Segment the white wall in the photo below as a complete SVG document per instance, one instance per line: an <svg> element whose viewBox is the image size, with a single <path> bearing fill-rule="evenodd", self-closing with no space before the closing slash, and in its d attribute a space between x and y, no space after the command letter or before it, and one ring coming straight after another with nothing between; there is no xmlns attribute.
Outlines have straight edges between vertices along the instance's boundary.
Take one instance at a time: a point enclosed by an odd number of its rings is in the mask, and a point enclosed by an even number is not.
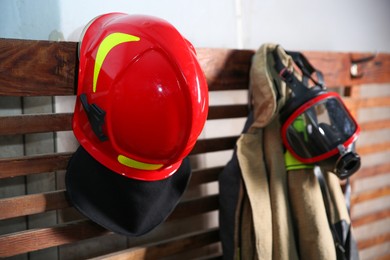
<svg viewBox="0 0 390 260"><path fill-rule="evenodd" d="M167 20L173 24L197 47L257 48L261 44L265 42L276 42L289 49L352 51L381 51L390 52L390 0L329 0L325 1L299 0L200 0L193 1L173 0L114 1L84 0L36 0L32 1L20 0L1 0L0 7L0 37L39 39L49 39L49 35L54 31L62 32L65 40L77 41L81 29L89 20L102 13L114 11L119 11L131 14L146 14L158 16Z"/></svg>

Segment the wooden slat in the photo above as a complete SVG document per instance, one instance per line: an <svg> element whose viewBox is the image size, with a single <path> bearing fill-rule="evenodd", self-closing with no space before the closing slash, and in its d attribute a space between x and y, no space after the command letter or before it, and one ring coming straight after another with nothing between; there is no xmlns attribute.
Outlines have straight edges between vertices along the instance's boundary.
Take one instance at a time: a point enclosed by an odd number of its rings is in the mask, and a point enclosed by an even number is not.
<svg viewBox="0 0 390 260"><path fill-rule="evenodd" d="M12 158L0 158L0 179L24 175L34 174L38 173L51 172L66 169L69 160L73 153L55 153L57 154L40 155L28 156Z"/></svg>
<svg viewBox="0 0 390 260"><path fill-rule="evenodd" d="M372 83L390 83L390 53L377 53L374 59L369 61L358 64L358 70L362 77L352 79L351 85L367 84ZM363 52L357 53L350 53L350 60L357 60L368 57L372 55L372 53L361 53Z"/></svg>
<svg viewBox="0 0 390 260"><path fill-rule="evenodd" d="M56 42L27 40L5 39L0 39L0 59L1 63L0 70L0 95L15 96L41 96L64 95L71 95L75 93L77 50L77 43L73 42Z"/></svg>
<svg viewBox="0 0 390 260"><path fill-rule="evenodd" d="M375 59L368 62L359 64L359 72L364 73L364 77L358 78L352 77L350 71L353 60L370 55L372 55L368 53L330 52L318 51L302 51L312 64L318 69L323 72L326 85L330 87L349 86L361 84L378 83L385 83L390 82L390 54L386 53L381 53L376 56ZM197 49L199 62L204 70L210 86L210 90L237 89L247 89L249 84L249 73L252 56L255 52L251 50L212 49L211 49Z"/></svg>
<svg viewBox="0 0 390 260"><path fill-rule="evenodd" d="M77 42L58 42L6 39L0 39L0 58L2 65L0 71L0 95L28 96L33 95L71 95L75 93L77 61ZM327 86L344 86L371 83L390 82L390 54L380 53L372 61L360 64L359 67L365 76L357 79L350 76L351 60L369 54L330 52L304 52L310 62L324 73ZM217 49L203 48L197 48L198 58L211 90L248 89L249 71L254 50Z"/></svg>
<svg viewBox="0 0 390 260"><path fill-rule="evenodd" d="M388 119L386 120L379 120L367 122L359 123L359 127L360 126L362 131L367 131L378 130L388 128L390 128L390 120Z"/></svg>
<svg viewBox="0 0 390 260"><path fill-rule="evenodd" d="M218 195L208 195L210 196L206 196L199 198L193 199L186 201L180 202L178 206L176 207L174 211L168 218L169 221L177 219L184 218L192 216L197 215L216 210L218 209Z"/></svg>
<svg viewBox="0 0 390 260"><path fill-rule="evenodd" d="M213 91L224 90L248 89L249 75L252 57L254 52L251 50L245 50L225 49L201 48L197 50L197 56L200 64L205 74L209 86L209 90Z"/></svg>
<svg viewBox="0 0 390 260"><path fill-rule="evenodd" d="M38 114L28 115L10 116L6 116L0 117L0 135L14 135L21 134L40 133L45 132L66 131L72 129L72 113L61 113L56 114Z"/></svg>
<svg viewBox="0 0 390 260"><path fill-rule="evenodd" d="M0 220L22 216L46 212L51 210L62 209L70 206L66 198L65 190L60 190L58 191L35 194L15 197L3 199L0 200Z"/></svg>
<svg viewBox="0 0 390 260"><path fill-rule="evenodd" d="M210 254L206 256L199 258L196 259L198 260L223 260L223 257L222 252L220 253Z"/></svg>
<svg viewBox="0 0 390 260"><path fill-rule="evenodd" d="M40 114L28 115L6 116L0 117L0 135L10 135L25 134L36 133L51 132L72 130L72 113L60 113L56 114ZM248 105L227 105L225 106L210 106L209 110L208 119L216 119L231 118L244 117L248 115Z"/></svg>
<svg viewBox="0 0 390 260"><path fill-rule="evenodd" d="M350 82L350 64L351 66L349 55L348 53L338 52L323 52L307 51L303 51L304 54L308 59L312 65L323 73L324 77L325 84L330 87L335 86L348 86Z"/></svg>
<svg viewBox="0 0 390 260"><path fill-rule="evenodd" d="M357 243L359 250L361 250L378 245L385 243L390 241L390 233L386 233L367 239L358 241Z"/></svg>
<svg viewBox="0 0 390 260"><path fill-rule="evenodd" d="M64 131L72 130L72 113L60 113L56 114L35 114L29 115L7 116L0 117L0 135L10 135L23 134L47 132ZM245 117L248 113L248 109L247 105L228 105L224 106L210 106L209 111L208 119L217 119L230 118Z"/></svg>
<svg viewBox="0 0 390 260"><path fill-rule="evenodd" d="M374 97L372 98L344 98L343 100L347 107L351 110L356 110L362 108L384 107L386 107L390 106L390 97Z"/></svg>
<svg viewBox="0 0 390 260"><path fill-rule="evenodd" d="M358 146L357 148L357 152L361 155L366 155L366 154L383 152L388 151L390 150L390 142L380 142L382 143L377 143L369 145L362 146Z"/></svg>
<svg viewBox="0 0 390 260"><path fill-rule="evenodd" d="M364 178L371 177L384 174L390 173L390 163L385 163L387 164L382 164L369 167L364 167L357 172L357 173L352 176L352 180L355 181L353 180Z"/></svg>
<svg viewBox="0 0 390 260"><path fill-rule="evenodd" d="M390 253L385 253L385 254L380 256L376 256L375 260L389 260L390 258Z"/></svg>
<svg viewBox="0 0 390 260"><path fill-rule="evenodd" d="M248 105L226 105L222 106L210 106L209 110L208 119L217 119L234 118L245 117L248 115L249 111Z"/></svg>
<svg viewBox="0 0 390 260"><path fill-rule="evenodd" d="M189 186L190 187L196 186L202 184L217 181L218 179L219 174L224 168L224 166L219 166L221 167L214 167L198 170L194 170L192 174L191 180Z"/></svg>
<svg viewBox="0 0 390 260"><path fill-rule="evenodd" d="M352 196L351 200L351 204L353 205L370 200L375 199L386 196L389 196L390 194L390 186L386 186L388 187L377 188L379 189L372 190L365 192L359 193L355 195Z"/></svg>
<svg viewBox="0 0 390 260"><path fill-rule="evenodd" d="M64 190L59 190L57 191L13 197L2 199L0 199L0 220L35 214L46 212L52 210L63 209L71 206L68 201ZM200 214L218 209L218 201L216 195L212 195L181 202L180 202L175 210L170 217L170 219L175 219L187 217L194 215Z"/></svg>
<svg viewBox="0 0 390 260"><path fill-rule="evenodd" d="M372 55L371 53L328 52L303 51L304 54L313 65L313 66L323 72L325 82L327 86L349 86L373 83L385 83L390 82L390 54L386 53L380 53L376 55L375 59L358 65L359 74L365 75L363 77L355 78L351 76L350 70L352 65L352 61Z"/></svg>
<svg viewBox="0 0 390 260"><path fill-rule="evenodd" d="M361 226L373 223L374 222L388 218L390 218L390 209L388 208L377 212L373 212L367 215L361 216L363 217L353 218L352 221L353 225L355 228Z"/></svg>
<svg viewBox="0 0 390 260"><path fill-rule="evenodd" d="M3 235L0 236L0 257L8 257L24 253L61 245L67 244L90 238L104 235L109 233L107 230L95 224L91 221L84 220L86 221L79 221L45 228L28 230L11 234Z"/></svg>
<svg viewBox="0 0 390 260"><path fill-rule="evenodd" d="M231 137L224 137L218 138L206 139L198 140L190 154L197 154L202 153L219 151L233 149L235 145L238 138L238 136L233 136Z"/></svg>
<svg viewBox="0 0 390 260"><path fill-rule="evenodd" d="M90 221L80 221L75 223L60 225L53 227L29 230L12 234L8 234L0 236L0 257L9 256L37 250L70 243L85 239L110 233L99 226L94 224ZM167 221L170 221L190 217L212 211L218 209L218 198L216 194L204 197L182 202L178 205L173 213L168 217ZM55 196L59 197L50 201L51 207L55 207L55 199L61 204L65 203L61 193L59 191ZM35 199L37 199L43 206L43 201L42 194L37 194ZM44 211L44 208L34 204L34 201L30 206L34 209L40 209ZM25 201L17 204L24 204L30 197L25 196L18 200ZM13 249L8 248L6 248L15 243L23 244ZM32 211L30 209L25 210L18 208L18 212ZM8 207L13 207L8 201Z"/></svg>
<svg viewBox="0 0 390 260"><path fill-rule="evenodd" d="M125 250L106 255L105 255L90 259L99 260L103 259L110 260L135 259L158 259L169 256L196 249L215 243L219 241L219 233L218 229L214 228L213 229L200 231L199 232L187 234L164 241L140 247Z"/></svg>
<svg viewBox="0 0 390 260"><path fill-rule="evenodd" d="M0 135L11 135L24 134L48 132L63 131L72 130L72 113L60 113L56 114L34 114L28 115L6 116L0 117ZM208 119L217 119L232 118L245 117L248 113L248 109L247 105L228 105L224 106L210 106L209 110Z"/></svg>

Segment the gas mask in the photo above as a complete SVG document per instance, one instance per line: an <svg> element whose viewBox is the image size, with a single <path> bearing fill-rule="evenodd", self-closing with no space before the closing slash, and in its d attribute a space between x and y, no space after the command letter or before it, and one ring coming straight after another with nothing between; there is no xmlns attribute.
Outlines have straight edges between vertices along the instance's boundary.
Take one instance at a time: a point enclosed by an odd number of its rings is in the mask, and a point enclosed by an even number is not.
<svg viewBox="0 0 390 260"><path fill-rule="evenodd" d="M320 166L324 169L335 173L340 179L344 179L350 176L360 168L360 157L355 151L355 144L360 132L359 126L343 102L339 94L332 92L328 92L322 82L322 74L311 65L302 54L294 52L287 52L293 59L295 63L302 71L302 80L299 80L292 71L288 70L281 61L275 48L273 55L275 63L275 68L281 78L291 90L291 96L284 105L280 112L280 120L282 125L281 132L283 143L286 148L295 158L304 163L311 164L316 164ZM309 80L316 84L312 87L307 87ZM317 73L317 80L312 78L312 73Z"/></svg>

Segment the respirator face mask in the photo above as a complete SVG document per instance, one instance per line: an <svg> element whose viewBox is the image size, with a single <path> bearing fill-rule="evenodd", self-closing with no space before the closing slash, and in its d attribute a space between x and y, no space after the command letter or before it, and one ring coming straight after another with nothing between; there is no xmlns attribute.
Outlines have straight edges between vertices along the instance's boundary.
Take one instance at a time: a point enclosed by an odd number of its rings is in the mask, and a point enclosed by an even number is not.
<svg viewBox="0 0 390 260"><path fill-rule="evenodd" d="M336 93L322 93L309 100L300 106L293 112L288 117L282 126L282 139L285 146L293 156L303 163L323 163L329 167L330 161L335 161L334 169L328 169L335 172L342 180L355 172L360 168L360 158L354 151L354 144L358 137L360 130L359 126L343 103L340 96Z"/></svg>
<svg viewBox="0 0 390 260"><path fill-rule="evenodd" d="M281 132L283 143L286 148L295 158L304 163L311 164L317 164L325 169L333 172L341 179L345 179L357 171L360 167L360 157L355 151L354 146L360 132L360 128L338 94L333 92L327 92L324 86L316 81L316 86L310 88L297 79L293 73L281 67L275 59L276 64L275 68L278 70L280 76L291 90L291 97L285 104L281 110L280 115L281 124L282 124ZM315 71L312 67L307 71Z"/></svg>

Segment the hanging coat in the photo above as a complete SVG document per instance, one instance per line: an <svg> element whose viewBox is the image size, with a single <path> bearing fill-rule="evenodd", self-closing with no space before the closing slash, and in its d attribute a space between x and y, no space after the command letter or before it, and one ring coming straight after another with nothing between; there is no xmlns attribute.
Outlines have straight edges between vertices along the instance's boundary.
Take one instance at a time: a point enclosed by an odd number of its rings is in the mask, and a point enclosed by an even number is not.
<svg viewBox="0 0 390 260"><path fill-rule="evenodd" d="M273 44L264 44L256 53L253 59L250 76L250 90L252 94L253 113L249 115L243 132L237 142L233 157L219 177L220 189L220 228L224 259L358 259L357 249L350 230L350 219L338 179L333 173L323 173L328 195L324 195L318 177L315 173L315 167L309 167L286 169L285 153L280 136L280 126L278 116L278 112L287 97L287 89L285 84L273 69L273 62L271 52L277 46ZM293 70L293 59L279 47L278 52L285 66ZM340 253L340 245L335 244L335 231L343 247L348 252ZM326 210L326 205L330 205L331 210Z"/></svg>

